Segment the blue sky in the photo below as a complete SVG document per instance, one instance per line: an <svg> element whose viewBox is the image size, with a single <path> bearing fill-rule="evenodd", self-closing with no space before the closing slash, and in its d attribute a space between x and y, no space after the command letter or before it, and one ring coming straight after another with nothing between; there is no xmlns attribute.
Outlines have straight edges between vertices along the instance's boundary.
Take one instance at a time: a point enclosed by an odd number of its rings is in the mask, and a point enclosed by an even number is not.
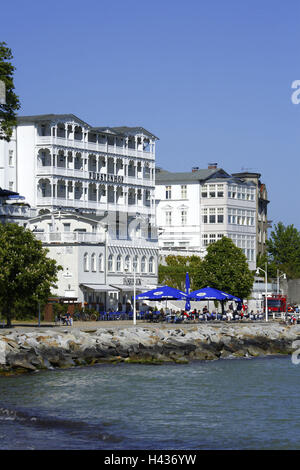
<svg viewBox="0 0 300 470"><path fill-rule="evenodd" d="M268 218L275 223L293 224L300 230L300 214L298 207L300 188L300 105L291 103L292 82L300 78L299 46L300 42L299 2L292 0L284 2L276 0L193 0L111 1L91 0L87 2L66 0L46 2L16 0L1 6L1 37L12 49L16 68L15 85L22 104L20 114L73 113L93 126L113 125L144 126L160 138L157 147L157 164L169 170L188 171L195 165L205 169L209 162L216 162L229 173L244 170L259 172L267 186L270 201Z"/></svg>

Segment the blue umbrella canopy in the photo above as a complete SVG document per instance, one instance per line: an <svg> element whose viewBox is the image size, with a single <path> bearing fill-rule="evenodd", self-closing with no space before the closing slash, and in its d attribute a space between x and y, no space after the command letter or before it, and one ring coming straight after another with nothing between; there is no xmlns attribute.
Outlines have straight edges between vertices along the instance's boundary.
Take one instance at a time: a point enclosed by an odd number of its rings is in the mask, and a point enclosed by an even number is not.
<svg viewBox="0 0 300 470"><path fill-rule="evenodd" d="M194 291L189 294L189 298L192 300L218 300L222 301L230 300L239 301L241 300L237 297L219 290L214 288L208 287L207 287Z"/></svg>
<svg viewBox="0 0 300 470"><path fill-rule="evenodd" d="M183 300L187 298L187 294L184 292L174 288L167 286L163 286L137 295L135 299L140 300Z"/></svg>

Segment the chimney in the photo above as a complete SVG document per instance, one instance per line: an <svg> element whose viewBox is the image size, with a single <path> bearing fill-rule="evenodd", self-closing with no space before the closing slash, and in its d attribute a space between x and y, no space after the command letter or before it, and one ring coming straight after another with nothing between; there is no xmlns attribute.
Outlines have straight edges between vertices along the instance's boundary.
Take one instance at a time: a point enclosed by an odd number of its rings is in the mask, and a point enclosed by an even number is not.
<svg viewBox="0 0 300 470"><path fill-rule="evenodd" d="M199 167L192 167L192 172L195 172L199 170Z"/></svg>
<svg viewBox="0 0 300 470"><path fill-rule="evenodd" d="M219 164L216 163L209 163L208 165L208 169L217 169L217 165Z"/></svg>

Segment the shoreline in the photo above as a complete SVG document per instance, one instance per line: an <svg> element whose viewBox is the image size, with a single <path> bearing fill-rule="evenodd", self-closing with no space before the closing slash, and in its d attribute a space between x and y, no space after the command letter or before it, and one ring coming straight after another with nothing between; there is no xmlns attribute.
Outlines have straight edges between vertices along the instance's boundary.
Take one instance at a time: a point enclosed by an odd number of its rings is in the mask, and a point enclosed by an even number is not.
<svg viewBox="0 0 300 470"><path fill-rule="evenodd" d="M0 329L0 375L9 375L46 369L67 368L105 363L120 363L161 364L169 362L179 364L186 364L194 360L213 360L225 358L247 358L271 355L288 355L295 351L293 342L300 339L300 325L286 325L278 322L252 323L244 321L239 323L201 324L197 323L187 324L160 324L138 323L135 327L132 322L116 324L116 322L103 322L75 323L71 326L42 325L38 326L19 324L10 329Z"/></svg>

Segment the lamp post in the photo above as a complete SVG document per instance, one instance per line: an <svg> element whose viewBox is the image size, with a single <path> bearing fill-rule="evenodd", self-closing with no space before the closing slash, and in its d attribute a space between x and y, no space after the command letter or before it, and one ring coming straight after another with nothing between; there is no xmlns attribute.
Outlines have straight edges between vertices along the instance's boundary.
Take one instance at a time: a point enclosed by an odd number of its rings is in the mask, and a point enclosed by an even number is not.
<svg viewBox="0 0 300 470"><path fill-rule="evenodd" d="M263 268L257 267L256 274L259 274L259 271L261 271L265 273L265 317L266 323L268 320L268 309L267 294L267 263L265 263L265 268L266 268L265 270L261 269Z"/></svg>
<svg viewBox="0 0 300 470"><path fill-rule="evenodd" d="M137 261L134 254L133 263L133 313L133 324L136 325L136 277ZM145 222L149 221L139 213L137 212L135 216L133 218L131 222L138 221L140 220L144 222ZM135 252L136 244L136 227L134 227L135 232L133 238L132 236L133 244L133 252Z"/></svg>
<svg viewBox="0 0 300 470"><path fill-rule="evenodd" d="M134 296L133 302L134 300L133 307L133 324L136 325L136 266L137 268L136 263L135 257L134 255L133 262L133 273L134 283L133 290Z"/></svg>
<svg viewBox="0 0 300 470"><path fill-rule="evenodd" d="M279 295L279 289L280 291L279 286L280 278L283 277L283 279L286 279L286 274L284 273L283 272L280 276L279 273L280 272L279 269L277 269L277 295ZM280 316L283 318L283 315Z"/></svg>
<svg viewBox="0 0 300 470"><path fill-rule="evenodd" d="M284 280L285 278L286 280L286 274L284 273L283 272L280 276L279 273L280 272L277 268L277 293L279 296L279 281L282 276Z"/></svg>

